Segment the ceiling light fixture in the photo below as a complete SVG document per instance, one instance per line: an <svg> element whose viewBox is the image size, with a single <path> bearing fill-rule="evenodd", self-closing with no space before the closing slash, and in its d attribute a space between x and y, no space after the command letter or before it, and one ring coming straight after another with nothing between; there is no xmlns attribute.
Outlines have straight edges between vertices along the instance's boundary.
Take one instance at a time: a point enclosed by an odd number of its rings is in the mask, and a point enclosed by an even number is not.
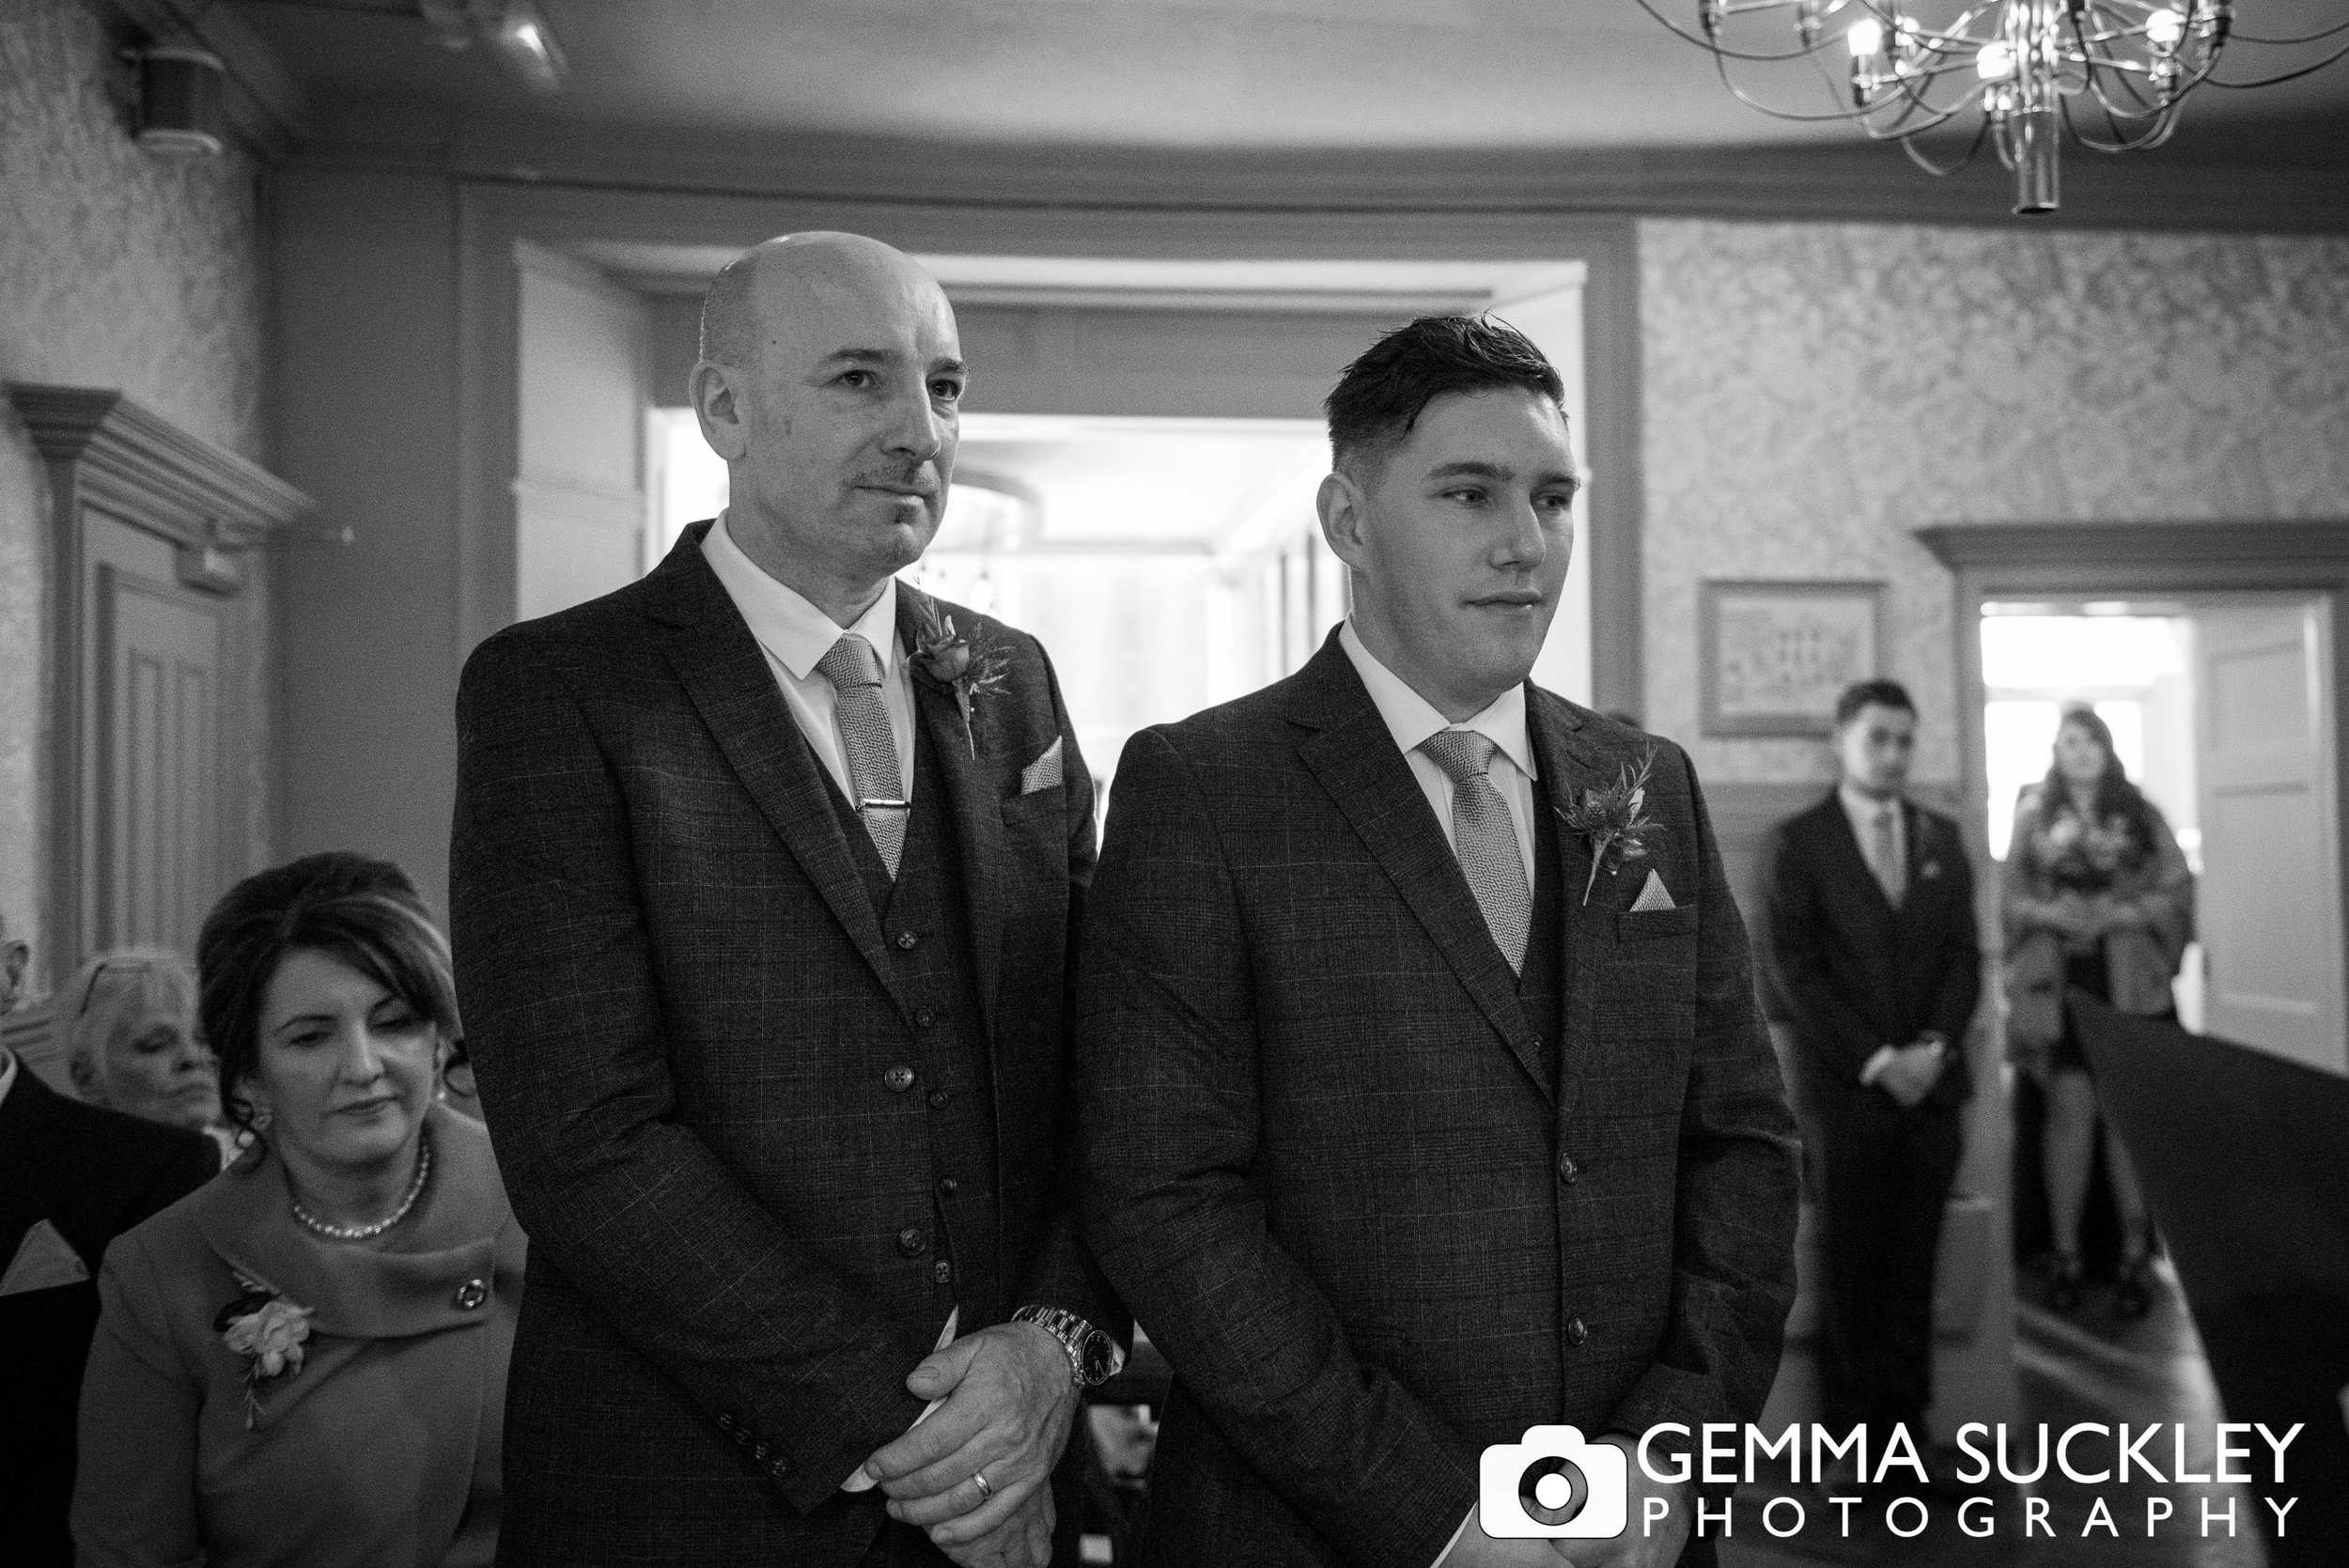
<svg viewBox="0 0 2349 1568"><path fill-rule="evenodd" d="M452 51L463 51L481 41L501 69L535 91L548 94L562 90L568 78L568 63L559 41L535 0L418 0L418 8L439 43Z"/></svg>
<svg viewBox="0 0 2349 1568"><path fill-rule="evenodd" d="M1775 118L1799 122L1847 121L1879 140L1898 140L1911 159L1932 175L1949 175L1970 163L1986 141L2015 177L2015 213L2052 213L2060 205L2060 131L2093 151L2117 152L2156 148L2172 135L2184 100L2200 86L2251 89L2304 76L2349 54L2349 42L2315 60L2258 80L2227 81L2213 74L2229 42L2304 50L2349 31L2349 21L2291 39L2260 37L2234 30L2234 0L1697 0L1699 33L1687 31L1645 0L1641 7L1678 36L1711 52L1724 85L1739 101ZM1732 62L1815 70L1834 109L1807 112L1762 104L1731 76ZM1973 118L1972 142L1953 163L1938 163L1917 145L1919 136ZM1790 12L1794 48L1783 47Z"/></svg>

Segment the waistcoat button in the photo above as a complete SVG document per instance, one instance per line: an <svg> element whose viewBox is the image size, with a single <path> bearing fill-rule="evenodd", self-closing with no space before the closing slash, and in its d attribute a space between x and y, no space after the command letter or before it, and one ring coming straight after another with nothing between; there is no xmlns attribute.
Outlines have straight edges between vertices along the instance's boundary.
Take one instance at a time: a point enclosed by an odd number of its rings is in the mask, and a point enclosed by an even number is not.
<svg viewBox="0 0 2349 1568"><path fill-rule="evenodd" d="M884 1084L891 1092L903 1093L913 1087L916 1074L910 1066L899 1064L889 1068L881 1075Z"/></svg>
<svg viewBox="0 0 2349 1568"><path fill-rule="evenodd" d="M898 1250L907 1257L918 1256L926 1250L926 1242L924 1233L920 1229L908 1227L899 1233L897 1238Z"/></svg>

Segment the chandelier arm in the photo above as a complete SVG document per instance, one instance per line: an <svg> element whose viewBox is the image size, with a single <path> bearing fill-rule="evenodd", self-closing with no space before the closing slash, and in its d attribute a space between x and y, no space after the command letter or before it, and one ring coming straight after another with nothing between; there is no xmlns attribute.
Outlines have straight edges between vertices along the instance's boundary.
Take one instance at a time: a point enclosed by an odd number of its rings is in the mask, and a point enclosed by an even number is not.
<svg viewBox="0 0 2349 1568"><path fill-rule="evenodd" d="M1979 152L1988 133L1988 121L1984 119L1979 123L1976 132L1966 151L1955 163L1946 165L1937 164L1915 147L1912 135L1900 138L1903 150L1918 167L1937 178L1948 178L1968 167Z"/></svg>
<svg viewBox="0 0 2349 1568"><path fill-rule="evenodd" d="M1918 101L1889 127L1880 130L1872 124L1863 123L1862 128L1873 141L1900 140L1905 143L1910 138L1937 129L1964 112L1963 106L1940 110L1933 109L1931 105ZM1933 116L1921 123L1908 124L1909 114L1920 108Z"/></svg>
<svg viewBox="0 0 2349 1568"><path fill-rule="evenodd" d="M2349 55L2349 45L2344 45L2326 57L2301 69L2251 82L2232 82L2220 80L2213 76L2206 78L2210 85L2237 90L2245 90L2267 86L2290 81L2313 73Z"/></svg>
<svg viewBox="0 0 2349 1568"><path fill-rule="evenodd" d="M2146 119L2169 112L2177 101L2177 94L2159 101L2149 101L2139 90L2132 74L2113 62L2100 62L2102 69L2092 64L2088 72L2088 88L2110 119ZM2137 107L2131 110L2116 104L2107 91L2104 79L2112 76Z"/></svg>
<svg viewBox="0 0 2349 1568"><path fill-rule="evenodd" d="M2061 101L2060 106L2066 130L2083 146L2093 151L2115 154L2138 150L2151 150L2168 138L2167 119L2141 136L2132 138L2125 134L2117 123L2112 124L2112 141L2101 140L2081 128L2076 119L2071 102L2067 100Z"/></svg>
<svg viewBox="0 0 2349 1568"><path fill-rule="evenodd" d="M1900 82L1901 95L1908 105L1878 139L1895 135L1906 137L1937 128L1960 115L1971 104L1970 95L1961 95L1947 107L1936 107L1925 95L1937 72L1927 74L1921 82L1914 75ZM1910 115L1917 111L1933 116L1927 123L1903 129ZM1871 126L1870 134L1878 135Z"/></svg>
<svg viewBox="0 0 2349 1568"><path fill-rule="evenodd" d="M1726 70L1726 63L1716 55L1717 71L1725 88L1740 102L1751 109L1772 118L1793 123L1864 123L1873 111L1863 109L1848 110L1827 114L1809 114L1773 109L1752 98L1731 79Z"/></svg>
<svg viewBox="0 0 2349 1568"><path fill-rule="evenodd" d="M1651 0L1637 0L1642 8L1660 24L1681 39L1704 49L1717 56L1757 62L1781 62L1804 57L1817 53L1816 45L1781 54L1756 54L1731 49L1703 36L1687 31L1663 14Z"/></svg>
<svg viewBox="0 0 2349 1568"><path fill-rule="evenodd" d="M2319 41L2349 30L2349 20L2330 27L2293 38L2267 38L2245 33L2238 30L2230 30L2228 37L2230 42L2244 42L2274 46L2286 46Z"/></svg>

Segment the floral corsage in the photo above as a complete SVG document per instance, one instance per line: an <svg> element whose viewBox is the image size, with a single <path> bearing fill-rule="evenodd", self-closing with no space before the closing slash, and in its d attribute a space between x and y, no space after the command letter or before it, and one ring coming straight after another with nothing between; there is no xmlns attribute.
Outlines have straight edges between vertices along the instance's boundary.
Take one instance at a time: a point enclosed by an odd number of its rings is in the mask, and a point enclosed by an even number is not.
<svg viewBox="0 0 2349 1568"><path fill-rule="evenodd" d="M1009 658L1007 650L988 641L958 634L951 616L942 616L926 598L917 597L910 600L917 624L913 658L926 674L953 691L965 726L966 742L975 758L974 698L1002 691L1007 687Z"/></svg>
<svg viewBox="0 0 2349 1568"><path fill-rule="evenodd" d="M1570 830L1587 837L1593 867L1580 903L1586 908L1601 868L1618 876L1626 863L1644 858L1649 853L1643 836L1657 824L1641 814L1656 755L1650 747L1635 770L1627 762L1622 768L1616 784L1606 788L1585 788L1581 805L1560 808L1557 813Z"/></svg>
<svg viewBox="0 0 2349 1568"><path fill-rule="evenodd" d="M259 1416L259 1385L279 1376L298 1374L303 1363L312 1308L301 1306L240 1274L238 1281L246 1292L222 1308L213 1325L231 1353L248 1358L244 1379L245 1427L251 1431Z"/></svg>

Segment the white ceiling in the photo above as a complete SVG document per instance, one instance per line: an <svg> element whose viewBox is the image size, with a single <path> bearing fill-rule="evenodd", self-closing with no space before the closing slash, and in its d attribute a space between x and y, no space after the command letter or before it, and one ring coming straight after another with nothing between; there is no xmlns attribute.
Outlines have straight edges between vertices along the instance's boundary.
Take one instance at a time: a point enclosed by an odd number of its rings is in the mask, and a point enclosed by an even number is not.
<svg viewBox="0 0 2349 1568"><path fill-rule="evenodd" d="M316 115L342 128L397 115L750 135L848 136L910 143L1110 149L1531 151L1710 148L1851 141L1843 127L1788 127L1752 113L1726 96L1703 52L1674 39L1631 0L539 0L568 56L573 81L561 96L533 99L498 73L479 49L457 55L437 48L407 0L228 0L301 85ZM2349 164L2349 63L2298 83L2256 93L2200 92L2166 157L2313 167ZM2306 32L2341 19L2341 0L2239 0L2241 32ZM1802 67L1773 96L1811 107L1827 88ZM1692 26L1695 0L1657 0L1665 12ZM1918 12L1955 8L1955 0L1919 0ZM2246 71L2258 52L2236 47Z"/></svg>

